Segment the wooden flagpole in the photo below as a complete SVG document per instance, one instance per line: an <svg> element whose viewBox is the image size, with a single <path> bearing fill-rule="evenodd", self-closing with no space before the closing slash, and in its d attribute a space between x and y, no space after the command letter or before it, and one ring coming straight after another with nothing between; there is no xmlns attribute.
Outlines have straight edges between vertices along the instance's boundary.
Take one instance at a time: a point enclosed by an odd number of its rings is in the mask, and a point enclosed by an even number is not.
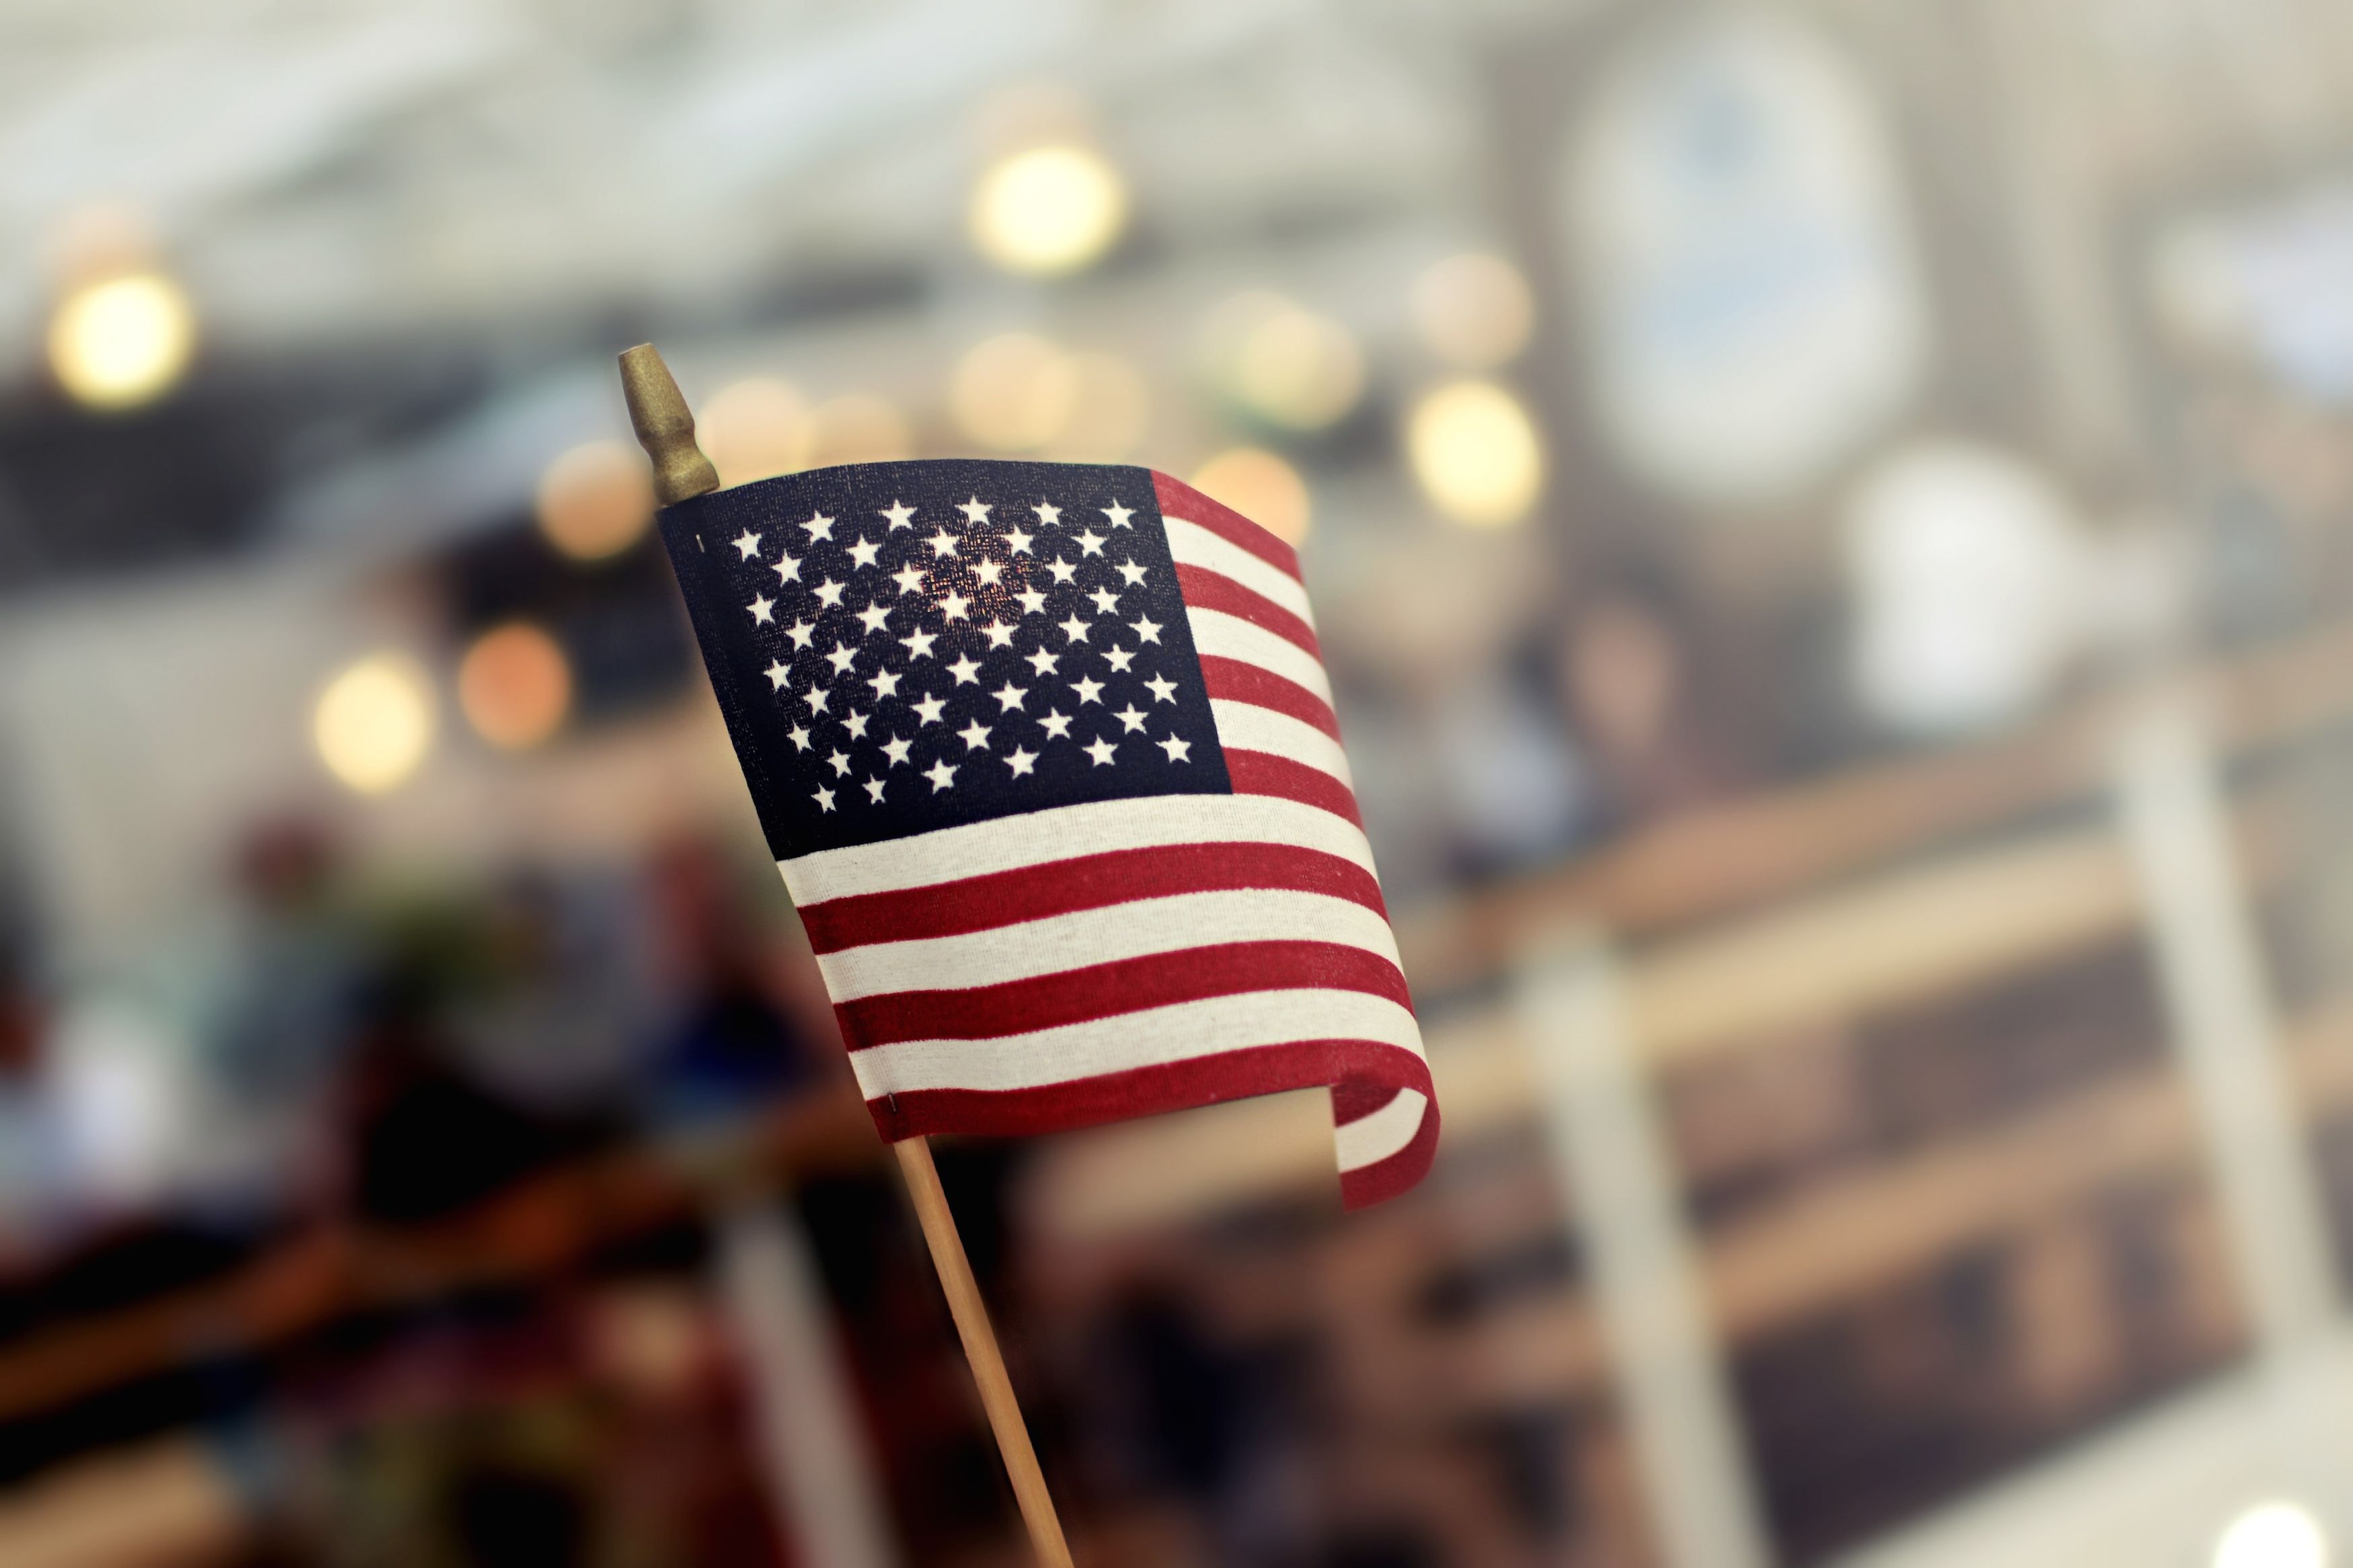
<svg viewBox="0 0 2353 1568"><path fill-rule="evenodd" d="M1042 1568L1073 1568L1073 1563L981 1296L925 1138L918 1135L892 1145L1032 1543ZM720 488L716 470L695 442L692 415L658 352L648 342L619 355L621 379L634 430L653 464L655 497L664 507Z"/></svg>

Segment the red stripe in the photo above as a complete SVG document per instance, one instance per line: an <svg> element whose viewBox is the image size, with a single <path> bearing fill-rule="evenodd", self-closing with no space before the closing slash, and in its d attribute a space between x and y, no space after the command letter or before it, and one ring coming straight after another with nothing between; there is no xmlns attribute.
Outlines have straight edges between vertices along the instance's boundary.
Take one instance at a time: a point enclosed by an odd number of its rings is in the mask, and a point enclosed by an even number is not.
<svg viewBox="0 0 2353 1568"><path fill-rule="evenodd" d="M1416 1089L1433 1098L1427 1064L1410 1052L1385 1043L1354 1039L1324 1039L1237 1049L1200 1058L1015 1090L938 1089L909 1090L867 1102L879 1131L887 1142L941 1132L1022 1137L1296 1089L1362 1082Z"/></svg>
<svg viewBox="0 0 2353 1568"><path fill-rule="evenodd" d="M1342 1173L1341 1183L1344 1206L1352 1211L1394 1197L1416 1185L1427 1173L1434 1161L1440 1128L1440 1117L1434 1094L1430 1098L1414 1138L1396 1153L1371 1165Z"/></svg>
<svg viewBox="0 0 2353 1568"><path fill-rule="evenodd" d="M1183 598L1189 608L1218 610L1241 618L1288 640L1320 660L1320 647L1314 629L1299 616L1236 581L1207 568L1177 563L1175 570Z"/></svg>
<svg viewBox="0 0 2353 1568"><path fill-rule="evenodd" d="M1353 792L1332 774L1278 755L1228 747L1224 754L1231 784L1237 793L1277 796L1321 807L1362 826Z"/></svg>
<svg viewBox="0 0 2353 1568"><path fill-rule="evenodd" d="M1295 552L1291 546L1257 523L1176 479L1157 471L1152 471L1156 499L1164 517L1174 516L1198 525L1257 556L1297 580L1301 575Z"/></svg>
<svg viewBox="0 0 2353 1568"><path fill-rule="evenodd" d="M955 935L1082 910L1185 893L1251 889L1298 889L1346 900L1387 916L1375 878L1350 860L1301 847L1254 842L1183 844L1085 855L940 884L823 900L799 910L814 950L820 955L870 943Z"/></svg>
<svg viewBox="0 0 2353 1568"><path fill-rule="evenodd" d="M1356 991L1387 997L1410 1011L1412 1003L1400 971L1387 958L1351 945L1322 942L1290 940L1207 944L983 986L892 993L836 1005L845 1040L853 1050L908 1040L944 1038L980 1040L1091 1021L1159 1006L1252 992L1311 988Z"/></svg>
<svg viewBox="0 0 2353 1568"><path fill-rule="evenodd" d="M1336 742L1341 739L1336 717L1329 705L1315 693L1262 667L1221 656L1202 655L1198 658L1209 698L1239 701L1281 712L1319 729Z"/></svg>

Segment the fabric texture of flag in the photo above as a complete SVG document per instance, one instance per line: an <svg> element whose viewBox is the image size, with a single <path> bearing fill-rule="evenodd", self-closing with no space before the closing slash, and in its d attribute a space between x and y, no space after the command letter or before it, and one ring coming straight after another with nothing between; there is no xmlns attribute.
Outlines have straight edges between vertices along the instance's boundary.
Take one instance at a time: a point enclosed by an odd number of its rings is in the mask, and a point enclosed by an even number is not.
<svg viewBox="0 0 2353 1568"><path fill-rule="evenodd" d="M1307 1086L1331 1089L1343 1193L1352 1208L1409 1188L1430 1164L1440 1121L1421 1041L1356 803L1295 552L1263 529L1175 479L1135 467L938 459L855 465L771 479L694 498L664 510L661 530L765 832L819 959L862 1092L885 1139L939 1132L1030 1134Z"/></svg>

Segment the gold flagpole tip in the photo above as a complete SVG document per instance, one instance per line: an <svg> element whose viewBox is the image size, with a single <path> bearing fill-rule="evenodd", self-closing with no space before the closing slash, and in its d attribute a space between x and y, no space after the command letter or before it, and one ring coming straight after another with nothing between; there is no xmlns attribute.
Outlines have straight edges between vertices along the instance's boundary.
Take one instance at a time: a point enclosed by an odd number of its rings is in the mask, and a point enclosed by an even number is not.
<svg viewBox="0 0 2353 1568"><path fill-rule="evenodd" d="M720 488L716 468L696 443L693 416L667 365L650 342L627 349L618 358L624 393L636 437L652 461L656 498L665 507Z"/></svg>

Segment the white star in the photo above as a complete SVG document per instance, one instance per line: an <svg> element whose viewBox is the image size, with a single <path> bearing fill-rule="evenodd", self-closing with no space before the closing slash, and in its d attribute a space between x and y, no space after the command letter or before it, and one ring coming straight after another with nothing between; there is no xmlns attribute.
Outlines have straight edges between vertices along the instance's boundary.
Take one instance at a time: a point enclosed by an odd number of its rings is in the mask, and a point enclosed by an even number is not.
<svg viewBox="0 0 2353 1568"><path fill-rule="evenodd" d="M807 531L811 542L830 541L832 537L831 531L835 519L814 511L811 519L797 525Z"/></svg>
<svg viewBox="0 0 2353 1568"><path fill-rule="evenodd" d="M923 775L931 781L934 794L950 787L957 769L954 766L942 760L935 762L931 769L925 771Z"/></svg>
<svg viewBox="0 0 2353 1568"><path fill-rule="evenodd" d="M874 689L878 701L896 695L898 683L902 678L899 673L885 669L869 679L869 684Z"/></svg>
<svg viewBox="0 0 2353 1568"><path fill-rule="evenodd" d="M898 584L902 595L922 592L924 573L916 566L910 564L892 574L892 580Z"/></svg>
<svg viewBox="0 0 2353 1568"><path fill-rule="evenodd" d="M1121 562L1115 568L1122 575L1127 585L1132 586L1142 584L1146 574L1146 568L1136 564L1132 560Z"/></svg>
<svg viewBox="0 0 2353 1568"><path fill-rule="evenodd" d="M1058 525L1061 509L1042 500L1032 508L1041 523L1047 525Z"/></svg>
<svg viewBox="0 0 2353 1568"><path fill-rule="evenodd" d="M1161 626L1146 617L1130 624L1132 629L1135 631L1141 642L1158 644Z"/></svg>
<svg viewBox="0 0 2353 1568"><path fill-rule="evenodd" d="M1096 535L1091 529L1078 536L1077 541L1082 551L1082 556L1099 556L1102 552L1102 547L1105 541L1103 536Z"/></svg>
<svg viewBox="0 0 2353 1568"><path fill-rule="evenodd" d="M773 564L772 569L779 575L780 584L799 580L799 568L801 563L799 559L785 555Z"/></svg>
<svg viewBox="0 0 2353 1568"><path fill-rule="evenodd" d="M972 524L977 525L987 521L992 509L990 503L982 503L976 495L966 502L959 504L956 509L964 513Z"/></svg>
<svg viewBox="0 0 2353 1568"><path fill-rule="evenodd" d="M748 560L755 558L763 535L747 529L733 542L738 549L742 559Z"/></svg>
<svg viewBox="0 0 2353 1568"><path fill-rule="evenodd" d="M864 712L853 711L844 719L845 727L851 739L856 740L864 739L870 716Z"/></svg>
<svg viewBox="0 0 2353 1568"><path fill-rule="evenodd" d="M847 754L838 749L830 754L827 760L835 770L837 776L846 776L849 771L849 760Z"/></svg>
<svg viewBox="0 0 2353 1568"><path fill-rule="evenodd" d="M940 721L944 704L944 700L934 697L926 697L913 704L922 725L927 726Z"/></svg>
<svg viewBox="0 0 2353 1568"><path fill-rule="evenodd" d="M864 625L868 635L883 630L888 620L889 611L877 603L858 613L858 617Z"/></svg>
<svg viewBox="0 0 2353 1568"><path fill-rule="evenodd" d="M813 713L821 714L828 712L830 695L826 689L819 687L813 687L805 699Z"/></svg>
<svg viewBox="0 0 2353 1568"><path fill-rule="evenodd" d="M1021 707L1026 697L1027 689L1014 687L1008 679L1000 689L990 694L1000 702L1002 711L1010 711Z"/></svg>
<svg viewBox="0 0 2353 1568"><path fill-rule="evenodd" d="M837 675L845 671L849 668L856 657L856 650L837 642L836 648L821 657L832 665L833 670Z"/></svg>
<svg viewBox="0 0 2353 1568"><path fill-rule="evenodd" d="M879 511L877 515L887 518L891 531L912 527L913 510L894 498L894 502L891 508Z"/></svg>
<svg viewBox="0 0 2353 1568"><path fill-rule="evenodd" d="M1010 646L1015 637L1015 627L1001 622L992 622L983 629L987 637L992 649Z"/></svg>
<svg viewBox="0 0 2353 1568"><path fill-rule="evenodd" d="M1103 684L1083 677L1080 680L1071 684L1073 689L1077 692L1081 705L1098 700L1100 692L1103 689Z"/></svg>
<svg viewBox="0 0 2353 1568"><path fill-rule="evenodd" d="M958 540L943 528L936 531L928 542L934 550L936 559L944 559L956 556Z"/></svg>
<svg viewBox="0 0 2353 1568"><path fill-rule="evenodd" d="M1041 614L1046 603L1046 594L1032 587L1026 587L1014 596L1023 605L1024 614Z"/></svg>
<svg viewBox="0 0 2353 1568"><path fill-rule="evenodd" d="M828 579L814 590L816 596L824 606L830 608L839 605L845 584Z"/></svg>
<svg viewBox="0 0 2353 1568"><path fill-rule="evenodd" d="M1088 640L1090 623L1079 618L1073 614L1063 622L1059 624L1059 629L1064 630L1068 642L1075 643Z"/></svg>
<svg viewBox="0 0 2353 1568"><path fill-rule="evenodd" d="M1096 606L1099 614L1111 615L1116 610L1119 595L1115 592L1103 587L1090 592L1087 595Z"/></svg>
<svg viewBox="0 0 2353 1568"><path fill-rule="evenodd" d="M894 738L884 742L881 747L890 765L902 765L907 763L913 740Z"/></svg>
<svg viewBox="0 0 2353 1568"><path fill-rule="evenodd" d="M1174 702L1174 693L1178 689L1176 685L1162 677L1155 676L1144 683L1152 691L1156 702Z"/></svg>
<svg viewBox="0 0 2353 1568"><path fill-rule="evenodd" d="M1007 538L1009 552L1015 554L1029 553L1033 537L1031 533L1016 529L1008 531Z"/></svg>
<svg viewBox="0 0 2353 1568"><path fill-rule="evenodd" d="M1121 649L1114 647L1105 650L1104 657L1111 668L1115 672L1127 673L1131 663L1135 655L1133 651Z"/></svg>
<svg viewBox="0 0 2353 1568"><path fill-rule="evenodd" d="M1112 764L1117 749L1113 743L1099 738L1082 749L1093 759L1093 765L1100 766Z"/></svg>
<svg viewBox="0 0 2353 1568"><path fill-rule="evenodd" d="M779 660L772 660L771 664L765 672L772 681L772 689L780 689L785 687L789 678L790 670Z"/></svg>
<svg viewBox="0 0 2353 1568"><path fill-rule="evenodd" d="M910 651L910 660L924 658L930 657L932 647L937 639L937 635L918 630L899 639Z"/></svg>
<svg viewBox="0 0 2353 1568"><path fill-rule="evenodd" d="M976 720L969 721L965 728L956 733L965 743L968 751L984 749L990 734L990 727L981 725Z"/></svg>
<svg viewBox="0 0 2353 1568"><path fill-rule="evenodd" d="M1003 563L993 559L983 559L975 568L976 579L981 585L994 586L998 584L1003 569Z"/></svg>
<svg viewBox="0 0 2353 1568"><path fill-rule="evenodd" d="M796 724L788 733L788 737L796 746L797 750L805 752L810 749L810 732L805 725Z"/></svg>
<svg viewBox="0 0 2353 1568"><path fill-rule="evenodd" d="M814 623L804 620L797 623L787 630L797 650L806 650L809 646L815 627Z"/></svg>
<svg viewBox="0 0 2353 1568"><path fill-rule="evenodd" d="M812 798L818 804L822 812L829 813L834 810L834 791L828 787L819 787L814 794Z"/></svg>
<svg viewBox="0 0 2353 1568"><path fill-rule="evenodd" d="M879 778L861 781L864 788L868 791L871 803L880 804L883 797L885 780Z"/></svg>
<svg viewBox="0 0 2353 1568"><path fill-rule="evenodd" d="M1153 742L1163 748L1171 763L1188 762L1190 742L1172 735L1168 738Z"/></svg>
<svg viewBox="0 0 2353 1568"><path fill-rule="evenodd" d="M1142 730L1146 716L1130 704L1113 715L1123 722L1126 732L1134 732Z"/></svg>
<svg viewBox="0 0 2353 1568"><path fill-rule="evenodd" d="M1059 656L1047 652L1042 647L1025 658L1031 664L1035 672L1041 676L1055 672L1058 667Z"/></svg>
<svg viewBox="0 0 2353 1568"><path fill-rule="evenodd" d="M1054 561L1047 563L1047 569L1053 574L1056 584L1060 584L1071 583L1076 569L1074 565L1060 559L1059 555Z"/></svg>
<svg viewBox="0 0 2353 1568"><path fill-rule="evenodd" d="M951 593L943 599L940 605L946 619L959 619L965 618L970 601L967 597L956 593Z"/></svg>
<svg viewBox="0 0 2353 1568"><path fill-rule="evenodd" d="M1058 710L1053 710L1039 721L1050 739L1068 738L1068 729L1071 720L1068 717L1060 714Z"/></svg>
<svg viewBox="0 0 2353 1568"><path fill-rule="evenodd" d="M773 615L774 602L763 595L751 603L747 607L756 624L773 625Z"/></svg>
<svg viewBox="0 0 2353 1568"><path fill-rule="evenodd" d="M1112 506L1101 508L1110 521L1113 529L1132 527L1128 520L1133 510L1115 501Z"/></svg>
<svg viewBox="0 0 2353 1568"><path fill-rule="evenodd" d="M1030 775L1034 771L1035 754L1029 752L1024 748L1017 747L1016 751L1004 759L1010 769L1012 776Z"/></svg>
<svg viewBox="0 0 2353 1568"><path fill-rule="evenodd" d="M960 655L957 662L946 668L954 677L955 684L976 683L976 678L979 666L969 658L969 655Z"/></svg>
<svg viewBox="0 0 2353 1568"><path fill-rule="evenodd" d="M862 538L848 547L848 552L857 568L874 566L880 547L876 542Z"/></svg>

